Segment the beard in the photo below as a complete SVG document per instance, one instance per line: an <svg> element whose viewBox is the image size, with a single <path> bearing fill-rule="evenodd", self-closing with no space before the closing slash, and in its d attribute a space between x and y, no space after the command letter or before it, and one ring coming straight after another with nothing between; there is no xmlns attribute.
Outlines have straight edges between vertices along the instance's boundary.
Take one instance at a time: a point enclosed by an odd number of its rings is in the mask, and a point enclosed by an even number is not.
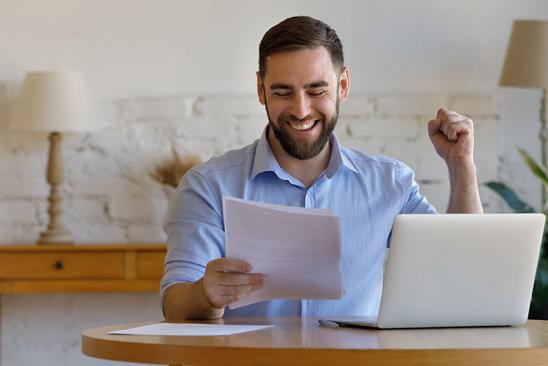
<svg viewBox="0 0 548 366"><path fill-rule="evenodd" d="M301 160L305 160L310 159L318 155L323 149L330 138L335 128L338 119L339 109L339 100L337 97L336 104L336 112L331 118L327 119L325 115L321 115L321 119L317 119L315 123L320 125L321 130L319 135L314 141L307 141L293 138L290 132L292 128L286 121L292 117L285 115L280 115L275 123L271 118L267 104L265 104L267 114L269 122L269 126L272 130L276 138L280 143L285 152L294 158ZM311 120L308 117L302 120ZM315 124L312 128L316 128Z"/></svg>

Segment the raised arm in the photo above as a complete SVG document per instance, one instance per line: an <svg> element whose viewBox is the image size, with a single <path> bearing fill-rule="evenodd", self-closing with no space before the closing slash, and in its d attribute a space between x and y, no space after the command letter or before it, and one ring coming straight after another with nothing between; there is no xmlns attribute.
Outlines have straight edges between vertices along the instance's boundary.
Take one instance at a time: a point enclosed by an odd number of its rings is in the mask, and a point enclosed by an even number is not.
<svg viewBox="0 0 548 366"><path fill-rule="evenodd" d="M474 134L473 121L469 118L444 108L440 108L435 119L428 122L428 132L431 140L437 152L445 161L448 167L450 183L450 194L447 213L484 213L480 198L476 172L476 168L473 157L474 147Z"/></svg>

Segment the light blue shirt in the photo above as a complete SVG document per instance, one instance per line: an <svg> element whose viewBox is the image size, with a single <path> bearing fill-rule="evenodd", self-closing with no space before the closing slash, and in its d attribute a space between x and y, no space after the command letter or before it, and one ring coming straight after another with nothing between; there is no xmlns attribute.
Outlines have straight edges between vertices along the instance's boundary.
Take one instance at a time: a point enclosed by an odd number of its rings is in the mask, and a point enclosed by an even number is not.
<svg viewBox="0 0 548 366"><path fill-rule="evenodd" d="M412 170L402 162L383 156L369 156L359 152L341 147L333 134L330 140L332 151L328 166L311 186L307 187L289 174L279 165L272 152L266 137L267 128L258 141L241 149L230 151L190 170L183 178L172 201L166 224L168 250L165 262L165 273L161 283L161 295L173 284L195 282L203 276L207 262L226 255L222 206L222 195L257 201L292 206L316 208L329 208L340 218L342 250L342 276L345 292L343 298L338 300L273 300L225 311L225 316L369 316L378 314L382 286L383 266L390 234L396 215L403 213L436 213L435 208L421 195Z"/></svg>

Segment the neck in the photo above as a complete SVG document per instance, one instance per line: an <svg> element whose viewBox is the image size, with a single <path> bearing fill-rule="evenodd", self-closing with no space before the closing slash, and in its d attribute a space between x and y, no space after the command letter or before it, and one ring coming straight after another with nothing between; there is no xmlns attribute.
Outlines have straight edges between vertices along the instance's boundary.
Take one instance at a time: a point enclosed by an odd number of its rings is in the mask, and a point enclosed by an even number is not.
<svg viewBox="0 0 548 366"><path fill-rule="evenodd" d="M312 185L323 170L325 170L329 162L331 154L331 143L329 142L324 146L320 153L312 158L304 160L297 159L288 154L283 148L278 140L275 136L271 128L269 128L267 139L274 155L280 166L291 175L308 187Z"/></svg>

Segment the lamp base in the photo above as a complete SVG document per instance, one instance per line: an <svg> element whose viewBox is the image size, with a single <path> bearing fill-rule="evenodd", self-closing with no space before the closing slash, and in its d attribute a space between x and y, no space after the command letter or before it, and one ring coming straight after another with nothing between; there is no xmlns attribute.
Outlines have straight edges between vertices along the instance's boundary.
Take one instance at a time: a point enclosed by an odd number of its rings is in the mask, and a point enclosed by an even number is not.
<svg viewBox="0 0 548 366"><path fill-rule="evenodd" d="M50 194L48 198L49 204L48 212L49 214L49 222L46 230L40 234L37 244L74 244L74 240L71 233L65 229L63 222L62 196L60 192L60 187L63 182L63 162L61 150L61 146L62 134L54 132L49 135L50 145L47 173L47 182L51 185Z"/></svg>
<svg viewBox="0 0 548 366"><path fill-rule="evenodd" d="M47 230L41 233L39 238L36 244L74 244L75 242L72 235L69 231L63 230Z"/></svg>

